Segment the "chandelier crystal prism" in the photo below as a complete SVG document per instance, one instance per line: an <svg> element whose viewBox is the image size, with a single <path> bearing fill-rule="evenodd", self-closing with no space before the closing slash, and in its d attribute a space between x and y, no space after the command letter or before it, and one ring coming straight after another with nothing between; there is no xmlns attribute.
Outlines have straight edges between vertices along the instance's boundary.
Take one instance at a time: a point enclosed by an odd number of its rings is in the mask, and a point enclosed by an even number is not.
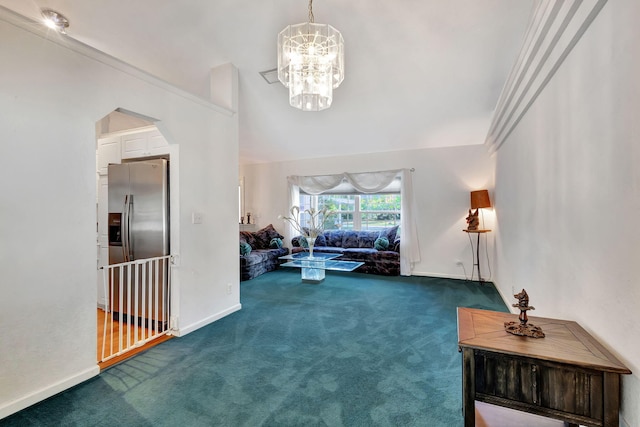
<svg viewBox="0 0 640 427"><path fill-rule="evenodd" d="M340 32L329 24L315 24L312 9L312 0L309 0L309 22L286 26L278 35L278 78L283 85L289 89L289 100L291 106L305 111L321 111L331 106L333 97L333 89L338 87L344 79L344 41Z"/></svg>

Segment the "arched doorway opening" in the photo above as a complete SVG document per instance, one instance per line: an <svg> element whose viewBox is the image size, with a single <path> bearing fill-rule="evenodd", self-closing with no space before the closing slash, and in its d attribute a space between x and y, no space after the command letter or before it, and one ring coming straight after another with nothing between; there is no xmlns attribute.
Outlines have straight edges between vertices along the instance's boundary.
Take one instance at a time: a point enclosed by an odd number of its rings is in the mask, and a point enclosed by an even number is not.
<svg viewBox="0 0 640 427"><path fill-rule="evenodd" d="M115 109L96 123L96 163L97 263L99 271L97 283L97 313L98 323L97 352L99 368L104 369L171 337L171 235L170 231L171 179L170 166L177 148L171 146L156 125L158 120L122 109Z"/></svg>

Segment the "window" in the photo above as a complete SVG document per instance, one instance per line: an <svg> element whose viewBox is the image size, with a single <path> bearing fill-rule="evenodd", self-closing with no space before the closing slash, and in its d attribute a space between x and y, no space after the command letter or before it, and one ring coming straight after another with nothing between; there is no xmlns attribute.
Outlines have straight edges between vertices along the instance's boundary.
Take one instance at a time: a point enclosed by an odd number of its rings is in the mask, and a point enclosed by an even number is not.
<svg viewBox="0 0 640 427"><path fill-rule="evenodd" d="M401 209L401 194L323 194L315 196L301 193L300 198L301 220L304 224L308 219L306 214L302 214L304 210L312 208L316 209L324 207L335 212L325 223L325 229L361 230L376 231L392 226L400 225Z"/></svg>
<svg viewBox="0 0 640 427"><path fill-rule="evenodd" d="M421 261L416 226L415 227L416 209L413 199L413 182L410 169L399 169L382 171L351 173L345 172L337 174L306 176L293 175L287 177L289 188L289 202L291 206L296 205L304 209L324 207L337 210L337 214L329 219L330 223L325 223L325 228L361 230L374 230L389 226L398 225L402 230L403 237L402 244L403 250L400 255L401 275L411 275L412 264ZM288 226L284 233L293 238L293 227ZM301 215L300 221L309 220ZM313 196L309 193L322 195Z"/></svg>

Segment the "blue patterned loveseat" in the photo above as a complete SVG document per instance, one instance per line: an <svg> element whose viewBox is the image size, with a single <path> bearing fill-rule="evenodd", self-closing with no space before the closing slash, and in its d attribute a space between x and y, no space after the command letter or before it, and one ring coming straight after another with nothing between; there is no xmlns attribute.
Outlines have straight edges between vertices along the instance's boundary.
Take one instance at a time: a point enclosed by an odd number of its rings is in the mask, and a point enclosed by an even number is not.
<svg viewBox="0 0 640 427"><path fill-rule="evenodd" d="M256 232L240 231L240 281L249 280L267 272L274 270L279 267L281 261L277 258L289 254L289 249L282 246L282 242L283 236L276 231L271 224Z"/></svg>
<svg viewBox="0 0 640 427"><path fill-rule="evenodd" d="M339 253L343 255L338 259L348 261L364 262L364 265L354 271L358 272L392 276L400 274L400 239L397 235L398 226L393 226L380 231L360 231L328 230L319 235L314 246L314 252ZM309 250L301 246L307 242L301 242L301 236L292 238L292 253ZM384 245L384 240L388 241L388 246Z"/></svg>

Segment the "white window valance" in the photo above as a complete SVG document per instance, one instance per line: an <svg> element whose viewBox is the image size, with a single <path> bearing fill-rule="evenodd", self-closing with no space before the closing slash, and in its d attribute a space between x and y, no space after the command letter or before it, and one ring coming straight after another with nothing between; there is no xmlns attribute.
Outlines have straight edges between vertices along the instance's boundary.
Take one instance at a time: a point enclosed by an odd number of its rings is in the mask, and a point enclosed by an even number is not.
<svg viewBox="0 0 640 427"><path fill-rule="evenodd" d="M357 192L367 194L379 193L393 186L394 181L401 177L402 170L393 170L391 171L384 171L361 173L349 173L345 172L340 174L312 176L291 176L287 177L289 183L298 186L300 190L307 194L316 195L340 188L340 193L349 192L344 190L345 184L353 188ZM389 192L398 192L393 189Z"/></svg>
<svg viewBox="0 0 640 427"><path fill-rule="evenodd" d="M400 250L401 275L411 275L412 264L420 261L420 254L416 222L416 211L411 172L407 169L359 173L344 173L329 175L303 176L292 176L286 177L289 185L290 202L289 207L299 204L300 191L313 195L318 195L342 187L347 183L358 192L366 194L378 193L388 191L399 178L400 182L401 204L401 231ZM286 230L288 241L292 236L292 230Z"/></svg>

